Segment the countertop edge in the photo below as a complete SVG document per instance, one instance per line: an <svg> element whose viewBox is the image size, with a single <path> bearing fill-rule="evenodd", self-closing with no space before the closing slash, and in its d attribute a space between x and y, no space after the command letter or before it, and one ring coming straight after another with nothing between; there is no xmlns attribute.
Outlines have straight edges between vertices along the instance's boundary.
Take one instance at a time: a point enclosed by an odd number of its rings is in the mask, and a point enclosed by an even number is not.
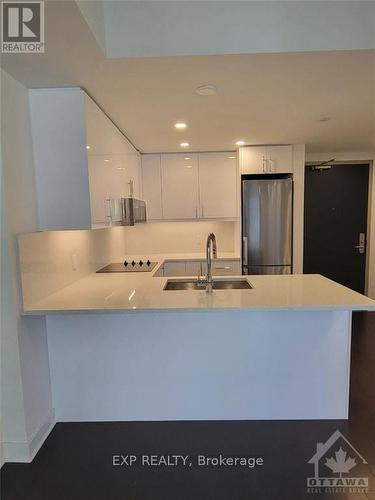
<svg viewBox="0 0 375 500"><path fill-rule="evenodd" d="M24 310L20 313L24 316L41 316L50 315L73 314L127 314L150 313L156 313L191 312L191 313L202 312L238 311L251 312L303 312L336 311L359 312L370 312L375 311L375 306L351 306L347 305L341 306L325 306L298 306L290 307L276 306L272 307L268 306L260 307L219 307L211 308L207 307L197 308L192 307L160 308L128 309L124 308L92 309L67 309L45 310Z"/></svg>

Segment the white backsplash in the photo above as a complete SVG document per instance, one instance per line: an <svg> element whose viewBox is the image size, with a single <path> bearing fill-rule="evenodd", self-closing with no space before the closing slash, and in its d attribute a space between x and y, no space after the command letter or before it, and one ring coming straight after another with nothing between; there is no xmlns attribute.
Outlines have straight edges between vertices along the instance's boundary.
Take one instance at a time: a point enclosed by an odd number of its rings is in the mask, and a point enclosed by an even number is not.
<svg viewBox="0 0 375 500"><path fill-rule="evenodd" d="M25 305L31 304L72 283L88 274L109 263L123 260L125 256L177 253L187 253L204 252L206 237L209 232L214 232L217 238L219 257L221 252L235 252L239 223L233 222L201 221L203 222L182 222L152 223L130 227L120 227L104 229L69 231L52 231L23 234L18 237L23 295Z"/></svg>
<svg viewBox="0 0 375 500"><path fill-rule="evenodd" d="M165 222L142 224L130 228L125 228L126 234L126 250L128 254L167 253L181 253L204 252L206 240L208 233L214 232L216 236L219 251L228 252L235 252L235 222L199 221L201 222Z"/></svg>

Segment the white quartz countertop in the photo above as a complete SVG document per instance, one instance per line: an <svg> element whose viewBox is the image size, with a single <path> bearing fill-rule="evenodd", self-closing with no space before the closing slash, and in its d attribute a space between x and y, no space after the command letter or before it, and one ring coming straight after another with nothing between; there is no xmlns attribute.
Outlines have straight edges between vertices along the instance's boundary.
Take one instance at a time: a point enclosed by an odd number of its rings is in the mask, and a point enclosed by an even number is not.
<svg viewBox="0 0 375 500"><path fill-rule="evenodd" d="M184 310L241 309L266 310L320 310L324 309L335 310L375 310L375 301L319 275L237 276L233 279L247 279L254 289L236 290L214 290L212 294L207 294L205 290L193 291L165 291L164 286L169 278L153 276L165 260L177 259L183 260L204 258L199 254L170 255L137 256L137 259L150 257L150 260L158 261L158 265L149 273L92 273L36 302L24 309L24 314L36 314L82 312L120 312ZM220 253L219 259L236 259L239 255ZM227 279L230 277L226 276L214 279Z"/></svg>

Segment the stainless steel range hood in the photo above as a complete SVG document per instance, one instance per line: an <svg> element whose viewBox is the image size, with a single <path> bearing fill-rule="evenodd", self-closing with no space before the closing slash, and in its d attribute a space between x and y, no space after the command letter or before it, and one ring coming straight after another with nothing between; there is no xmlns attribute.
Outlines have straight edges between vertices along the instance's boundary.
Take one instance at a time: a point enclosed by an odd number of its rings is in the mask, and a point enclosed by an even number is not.
<svg viewBox="0 0 375 500"><path fill-rule="evenodd" d="M128 196L127 198L107 199L107 219L110 226L133 226L139 223L144 223L147 221L146 216L146 205L145 201L139 200Z"/></svg>

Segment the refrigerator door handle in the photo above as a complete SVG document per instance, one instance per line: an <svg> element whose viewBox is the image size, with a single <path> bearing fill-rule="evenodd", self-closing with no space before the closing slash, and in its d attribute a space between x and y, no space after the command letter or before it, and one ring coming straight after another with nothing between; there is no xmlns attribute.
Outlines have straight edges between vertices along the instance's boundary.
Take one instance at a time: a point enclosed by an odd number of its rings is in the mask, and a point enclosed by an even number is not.
<svg viewBox="0 0 375 500"><path fill-rule="evenodd" d="M247 266L248 264L248 239L247 237L243 237L242 253L243 255L243 265Z"/></svg>

